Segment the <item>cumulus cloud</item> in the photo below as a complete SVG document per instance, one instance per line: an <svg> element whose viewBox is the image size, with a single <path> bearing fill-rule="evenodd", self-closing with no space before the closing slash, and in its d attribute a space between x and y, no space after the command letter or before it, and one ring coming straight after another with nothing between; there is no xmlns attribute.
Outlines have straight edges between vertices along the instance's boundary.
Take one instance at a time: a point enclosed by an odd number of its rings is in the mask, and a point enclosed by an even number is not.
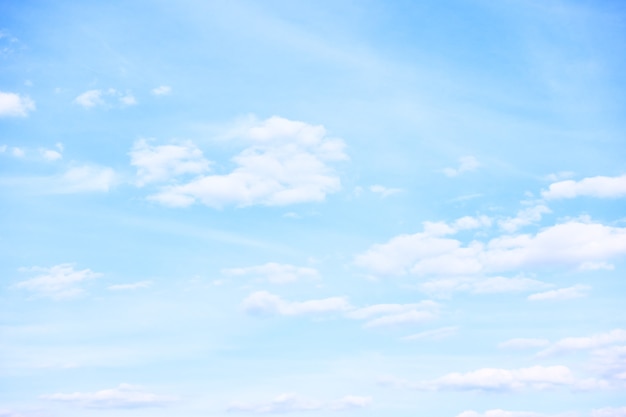
<svg viewBox="0 0 626 417"><path fill-rule="evenodd" d="M16 283L15 287L31 291L41 296L57 299L68 298L78 296L84 292L80 286L83 282L100 277L102 274L93 272L89 269L77 270L74 269L74 264L67 263L49 267L39 267L21 268L20 272L33 272L39 274L33 278Z"/></svg>
<svg viewBox="0 0 626 417"><path fill-rule="evenodd" d="M322 313L343 312L351 309L351 306L345 297L332 297L323 299L311 300L300 302L295 302L287 301L278 296L266 291L259 291L251 294L242 302L242 307L247 313L252 314L266 315L273 314L292 316L293 315L318 314Z"/></svg>
<svg viewBox="0 0 626 417"><path fill-rule="evenodd" d="M574 198L583 196L601 198L616 198L626 196L626 175L622 175L617 177L600 176L585 178L579 181L569 180L557 182L550 185L548 190L542 192L542 196L547 199L561 199Z"/></svg>
<svg viewBox="0 0 626 417"><path fill-rule="evenodd" d="M341 186L339 177L327 163L348 159L343 150L345 145L341 140L328 137L325 129L321 126L316 126L275 116L263 121L248 123L233 130L232 135L247 142L249 146L231 159L237 165L230 173L199 176L188 182L163 186L159 192L148 198L168 206L188 206L196 202L215 208L231 205L242 206L259 205L276 206L324 200L327 194L337 192Z"/></svg>
<svg viewBox="0 0 626 417"><path fill-rule="evenodd" d="M40 153L43 158L48 161L53 161L58 160L62 158L62 154L59 151L50 149L40 149Z"/></svg>
<svg viewBox="0 0 626 417"><path fill-rule="evenodd" d="M475 240L464 246L460 240L444 236L442 232L435 233L425 228L425 232L397 236L382 244L376 244L355 257L355 264L375 275L403 275L410 272L419 276L429 275L472 276L489 273L533 269L543 267L563 266L578 267L590 262L603 262L626 254L626 228L608 226L584 220L571 221L544 228L535 234L507 235L494 238L486 242ZM445 231L445 227L438 228Z"/></svg>
<svg viewBox="0 0 626 417"><path fill-rule="evenodd" d="M229 412L245 412L259 414L290 413L305 411L317 411L327 409L338 411L345 410L351 410L368 407L373 400L369 397L357 396L351 395L345 396L337 400L330 402L325 402L308 399L292 393L282 393L269 402L250 403L248 402L235 402L230 405L228 409Z"/></svg>
<svg viewBox="0 0 626 417"><path fill-rule="evenodd" d="M574 351L596 349L621 342L626 342L626 330L622 329L615 329L608 332L601 333L586 337L570 337L562 339L552 344L545 349L539 352L536 356L543 357L558 354L566 353Z"/></svg>
<svg viewBox="0 0 626 417"><path fill-rule="evenodd" d="M172 90L171 87L163 85L162 85L151 90L152 94L157 96L161 96L170 94Z"/></svg>
<svg viewBox="0 0 626 417"><path fill-rule="evenodd" d="M575 377L569 368L565 366L534 366L527 368L512 369L496 368L484 368L464 373L450 373L434 380L414 382L393 378L386 378L379 381L384 385L421 390L452 391L484 391L501 392L525 390L549 390L559 388L568 388L576 390L584 390L596 388L608 388L607 381L591 379L582 380Z"/></svg>
<svg viewBox="0 0 626 417"><path fill-rule="evenodd" d="M28 96L24 96L14 93L4 92L0 91L0 117L24 117L28 115L28 113L35 110L35 103Z"/></svg>
<svg viewBox="0 0 626 417"><path fill-rule="evenodd" d="M60 393L44 395L40 398L47 400L71 403L88 408L113 409L156 407L163 406L170 402L175 401L175 397L161 396L153 393L147 392L141 387L127 384L120 384L117 388L107 389L94 392L77 392L66 394Z"/></svg>
<svg viewBox="0 0 626 417"><path fill-rule="evenodd" d="M369 187L369 188L371 192L378 194L382 197L384 198L398 193L401 193L403 190L399 188L390 188L379 185L373 185Z"/></svg>
<svg viewBox="0 0 626 417"><path fill-rule="evenodd" d="M448 177L455 177L463 173L473 171L477 169L481 165L476 158L472 156L465 156L460 158L459 159L459 164L457 168L446 168L441 171Z"/></svg>
<svg viewBox="0 0 626 417"><path fill-rule="evenodd" d="M512 233L525 226L539 222L542 218L543 214L551 213L551 210L546 206L542 204L531 206L518 212L516 217L505 219L498 222L499 227L509 233Z"/></svg>
<svg viewBox="0 0 626 417"><path fill-rule="evenodd" d="M203 152L190 141L184 141L173 144L153 146L147 139L141 139L136 141L130 153L131 159L131 165L137 168L137 183L140 187L149 183L166 181L187 174L197 175L208 171L211 163L203 157Z"/></svg>
<svg viewBox="0 0 626 417"><path fill-rule="evenodd" d="M265 264L256 266L237 268L226 268L221 271L223 274L233 276L252 276L259 277L268 282L276 284L281 284L293 282L303 279L315 279L319 277L319 273L316 269L307 267L300 267L288 264L282 264L271 262Z"/></svg>
<svg viewBox="0 0 626 417"><path fill-rule="evenodd" d="M534 294L528 296L528 300L533 301L558 300L566 300L586 297L591 289L590 286L578 284L571 287L563 288L558 289Z"/></svg>
<svg viewBox="0 0 626 417"><path fill-rule="evenodd" d="M102 98L103 92L100 90L88 90L75 98L74 102L86 108L90 108L99 105L104 104Z"/></svg>

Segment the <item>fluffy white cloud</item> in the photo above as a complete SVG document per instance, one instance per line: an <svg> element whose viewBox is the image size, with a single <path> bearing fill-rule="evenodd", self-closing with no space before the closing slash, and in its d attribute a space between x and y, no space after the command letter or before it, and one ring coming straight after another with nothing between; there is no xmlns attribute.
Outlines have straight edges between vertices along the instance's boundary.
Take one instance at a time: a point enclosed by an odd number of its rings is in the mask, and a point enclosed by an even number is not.
<svg viewBox="0 0 626 417"><path fill-rule="evenodd" d="M610 346L596 349L592 351L592 363L591 367L598 373L611 380L620 384L624 388L626 388L626 345L618 345L616 346Z"/></svg>
<svg viewBox="0 0 626 417"><path fill-rule="evenodd" d="M17 283L16 287L28 290L42 296L58 299L74 297L84 292L78 285L82 282L100 277L102 274L93 272L90 269L74 270L74 264L65 263L47 268L41 267L21 268L20 272L34 272L39 274L36 277Z"/></svg>
<svg viewBox="0 0 626 417"><path fill-rule="evenodd" d="M379 195L384 198L398 193L402 192L403 190L399 188L390 188L379 185L373 185L369 187L370 191L377 194L381 194Z"/></svg>
<svg viewBox="0 0 626 417"><path fill-rule="evenodd" d="M152 285L152 281L141 281L139 282L127 284L118 284L109 286L108 289L114 291L122 291L140 289L147 288L151 286Z"/></svg>
<svg viewBox="0 0 626 417"><path fill-rule="evenodd" d="M563 288L558 289L534 294L528 296L528 300L533 301L558 300L564 300L580 298L586 297L591 288L590 286L578 284L571 287Z"/></svg>
<svg viewBox="0 0 626 417"><path fill-rule="evenodd" d="M501 343L497 346L500 348L511 349L528 349L544 347L549 345L550 343L547 339L528 338L514 338Z"/></svg>
<svg viewBox="0 0 626 417"><path fill-rule="evenodd" d="M131 165L137 168L137 184L140 186L150 183L167 181L182 175L189 174L200 174L209 170L210 162L204 158L203 152L190 141L186 141L174 144L154 146L144 139L136 141L130 153L131 159Z"/></svg>
<svg viewBox="0 0 626 417"><path fill-rule="evenodd" d="M475 171L480 165L480 164L476 158L472 156L465 156L460 158L459 159L459 166L456 168L446 168L441 171L448 177L455 177L465 172Z"/></svg>
<svg viewBox="0 0 626 417"><path fill-rule="evenodd" d="M349 395L328 403L304 398L292 393L285 393L279 395L269 402L254 403L240 402L235 402L230 405L228 409L229 412L245 412L259 414L290 413L305 411L317 411L327 409L337 411L358 409L367 407L372 403L372 399L368 397Z"/></svg>
<svg viewBox="0 0 626 417"><path fill-rule="evenodd" d="M293 302L287 301L278 296L265 291L260 291L250 294L242 303L242 308L247 312L251 314L274 314L291 316L292 315L315 314L337 312L344 312L352 308L345 297L333 297L322 299L299 302Z"/></svg>
<svg viewBox="0 0 626 417"><path fill-rule="evenodd" d="M13 93L4 92L0 91L0 117L23 117L27 116L29 112L35 110L35 103L28 97Z"/></svg>
<svg viewBox="0 0 626 417"><path fill-rule="evenodd" d="M119 100L122 105L127 106L135 105L137 104L137 100L136 99L132 94L128 93L119 97Z"/></svg>
<svg viewBox="0 0 626 417"><path fill-rule="evenodd" d="M626 342L626 330L620 329L615 329L608 332L585 337L570 337L562 339L552 344L540 352L536 355L540 357L581 350L585 350L596 349L621 342Z"/></svg>
<svg viewBox="0 0 626 417"><path fill-rule="evenodd" d="M301 279L314 279L320 277L318 272L315 268L299 267L288 264L282 264L271 262L263 265L239 268L228 268L221 271L223 274L233 276L253 276L260 277L271 283L280 284L298 281Z"/></svg>
<svg viewBox="0 0 626 417"><path fill-rule="evenodd" d="M162 85L151 90L152 94L156 95L157 96L167 95L171 93L171 87L163 85Z"/></svg>
<svg viewBox="0 0 626 417"><path fill-rule="evenodd" d="M464 246L460 240L442 236L446 225L441 225L436 233L425 228L426 232L397 236L382 244L375 244L363 253L355 257L355 264L368 270L374 275L401 275L411 272L417 275L469 276L495 272L516 271L552 266L563 266L578 267L590 262L603 262L626 254L626 228L607 226L597 223L592 223L584 219L570 221L542 229L537 234L509 235L494 238L485 243L475 240ZM426 224L431 230L433 224Z"/></svg>
<svg viewBox="0 0 626 417"><path fill-rule="evenodd" d="M156 194L148 198L169 206L188 206L197 201L211 207L262 205L275 206L324 200L327 194L340 190L340 179L327 163L347 159L343 149L345 144L339 139L328 138L324 128L278 117L273 117L260 122L247 123L231 132L251 145L231 159L237 167L228 174L200 176L186 183L165 186Z"/></svg>
<svg viewBox="0 0 626 417"><path fill-rule="evenodd" d="M93 392L76 392L67 394L59 393L41 396L43 399L55 401L74 403L81 406L89 408L100 408L104 409L154 407L162 406L176 399L172 397L162 396L144 391L141 387L127 384L120 384L117 388L109 389Z"/></svg>
<svg viewBox="0 0 626 417"><path fill-rule="evenodd" d="M96 107L96 105L100 105L104 103L102 99L103 91L95 89L93 90L89 90L81 94L75 98L74 102L86 108Z"/></svg>
<svg viewBox="0 0 626 417"><path fill-rule="evenodd" d="M548 191L542 192L542 196L547 199L557 199L574 198L582 196L602 198L614 198L626 196L626 174L616 177L599 176L586 178L582 180L578 181L569 180L557 182L550 185Z"/></svg>
<svg viewBox="0 0 626 417"><path fill-rule="evenodd" d="M54 161L62 158L62 154L58 151L57 150L45 149L40 149L40 153L43 158L48 161Z"/></svg>

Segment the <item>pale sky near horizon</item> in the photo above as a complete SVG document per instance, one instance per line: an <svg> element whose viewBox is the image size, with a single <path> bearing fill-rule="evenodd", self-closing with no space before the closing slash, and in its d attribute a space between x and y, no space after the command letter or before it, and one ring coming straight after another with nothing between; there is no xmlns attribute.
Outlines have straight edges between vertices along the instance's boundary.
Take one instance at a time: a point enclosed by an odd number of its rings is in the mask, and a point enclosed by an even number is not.
<svg viewBox="0 0 626 417"><path fill-rule="evenodd" d="M626 417L626 25L626 3L616 0L408 0L124 1L0 1L0 417L214 417L263 415L385 417Z"/></svg>

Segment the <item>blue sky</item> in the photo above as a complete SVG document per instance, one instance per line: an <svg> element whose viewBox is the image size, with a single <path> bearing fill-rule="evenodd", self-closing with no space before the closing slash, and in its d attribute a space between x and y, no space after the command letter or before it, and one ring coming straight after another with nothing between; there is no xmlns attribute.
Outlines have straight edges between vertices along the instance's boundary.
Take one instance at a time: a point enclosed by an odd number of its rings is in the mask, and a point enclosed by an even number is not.
<svg viewBox="0 0 626 417"><path fill-rule="evenodd" d="M0 417L201 417L272 415L486 417L614 417L626 415L626 261L626 117L626 9L621 1L377 1L133 1L85 2L0 1Z"/></svg>

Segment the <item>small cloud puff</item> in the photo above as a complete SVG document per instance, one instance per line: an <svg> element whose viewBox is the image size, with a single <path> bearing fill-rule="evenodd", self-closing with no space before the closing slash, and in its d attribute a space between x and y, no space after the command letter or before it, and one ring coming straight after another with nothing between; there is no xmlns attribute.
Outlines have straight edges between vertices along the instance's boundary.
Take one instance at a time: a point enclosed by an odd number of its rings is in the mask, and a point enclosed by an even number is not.
<svg viewBox="0 0 626 417"><path fill-rule="evenodd" d="M73 403L88 408L111 409L125 409L163 406L171 402L176 400L176 398L167 396L163 396L144 391L141 387L128 384L121 384L117 387L112 389L106 389L94 392L76 392L68 394L60 393L44 395L41 398L46 400Z"/></svg>
<svg viewBox="0 0 626 417"><path fill-rule="evenodd" d="M170 94L172 90L170 86L168 86L162 85L151 90L152 94L158 96L168 95Z"/></svg>
<svg viewBox="0 0 626 417"><path fill-rule="evenodd" d="M0 117L26 117L28 113L35 110L35 103L28 96L24 96L14 93L4 92L0 91Z"/></svg>
<svg viewBox="0 0 626 417"><path fill-rule="evenodd" d="M81 94L74 99L74 103L88 109L98 106L107 106L107 98L116 98L123 107L138 104L136 99L130 92L122 93L112 88L105 90L97 89L89 90Z"/></svg>

